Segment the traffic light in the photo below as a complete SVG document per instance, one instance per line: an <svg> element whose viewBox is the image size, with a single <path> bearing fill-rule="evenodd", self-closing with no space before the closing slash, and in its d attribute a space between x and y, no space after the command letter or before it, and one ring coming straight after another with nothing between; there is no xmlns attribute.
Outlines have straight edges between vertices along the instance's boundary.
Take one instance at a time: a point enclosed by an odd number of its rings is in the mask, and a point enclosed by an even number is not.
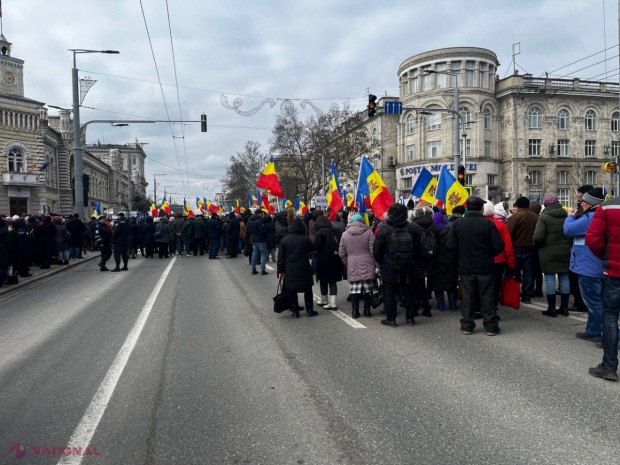
<svg viewBox="0 0 620 465"><path fill-rule="evenodd" d="M83 174L83 193L84 205L88 205L89 196L90 182L90 176L86 174Z"/></svg>
<svg viewBox="0 0 620 465"><path fill-rule="evenodd" d="M207 132L207 116L206 114L202 114L201 117L201 132Z"/></svg>
<svg viewBox="0 0 620 465"><path fill-rule="evenodd" d="M368 107L368 117L373 117L376 113L376 102L377 98L375 95L369 94L368 99L369 100Z"/></svg>
<svg viewBox="0 0 620 465"><path fill-rule="evenodd" d="M457 178L458 182L462 185L465 185L465 167L462 165L460 165L458 169L458 173Z"/></svg>

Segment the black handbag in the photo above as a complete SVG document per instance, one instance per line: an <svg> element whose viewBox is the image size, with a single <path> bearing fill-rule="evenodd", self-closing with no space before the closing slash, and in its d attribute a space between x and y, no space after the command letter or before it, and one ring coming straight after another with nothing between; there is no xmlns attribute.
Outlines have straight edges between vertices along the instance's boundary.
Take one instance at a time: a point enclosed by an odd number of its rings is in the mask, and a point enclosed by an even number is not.
<svg viewBox="0 0 620 465"><path fill-rule="evenodd" d="M274 304L274 313L281 313L291 308L291 304L289 299L288 294L283 286L283 282L282 278L280 278L277 290L277 295L273 298Z"/></svg>
<svg viewBox="0 0 620 465"><path fill-rule="evenodd" d="M371 305L373 309L375 309L379 307L385 300L385 292L383 283L380 281L378 292L374 293L371 297Z"/></svg>

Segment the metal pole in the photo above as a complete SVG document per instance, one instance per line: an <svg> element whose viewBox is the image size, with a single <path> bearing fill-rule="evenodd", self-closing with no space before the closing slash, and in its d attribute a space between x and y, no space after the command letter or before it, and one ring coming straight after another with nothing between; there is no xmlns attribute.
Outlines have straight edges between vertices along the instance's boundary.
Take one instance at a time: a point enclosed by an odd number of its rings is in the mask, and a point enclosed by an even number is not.
<svg viewBox="0 0 620 465"><path fill-rule="evenodd" d="M73 115L74 137L74 171L75 205L74 212L79 214L83 219L85 212L84 197L82 147L80 125L79 102L79 83L78 70L76 64L76 52L73 51L72 85L73 87Z"/></svg>
<svg viewBox="0 0 620 465"><path fill-rule="evenodd" d="M454 156L454 175L455 179L458 179L458 171L460 163L460 136L459 132L460 124L460 118L456 117L453 121L453 134ZM458 80L460 76L457 74L455 74L454 103L454 109L457 113L459 110L459 95Z"/></svg>
<svg viewBox="0 0 620 465"><path fill-rule="evenodd" d="M154 173L154 202L156 205L157 201L156 186L156 176Z"/></svg>
<svg viewBox="0 0 620 465"><path fill-rule="evenodd" d="M131 171L132 173L131 166L131 154L128 150L127 153L127 167L128 189L128 216L131 214L129 213L132 209L132 188Z"/></svg>
<svg viewBox="0 0 620 465"><path fill-rule="evenodd" d="M325 159L323 149L322 151L321 157L322 159L322 195L325 195L326 193L326 189L325 170Z"/></svg>

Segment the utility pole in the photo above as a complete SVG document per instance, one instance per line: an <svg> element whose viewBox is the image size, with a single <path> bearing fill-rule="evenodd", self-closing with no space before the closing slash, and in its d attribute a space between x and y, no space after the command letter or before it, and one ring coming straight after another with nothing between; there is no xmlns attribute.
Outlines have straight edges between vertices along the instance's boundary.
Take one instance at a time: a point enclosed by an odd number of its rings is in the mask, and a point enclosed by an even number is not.
<svg viewBox="0 0 620 465"><path fill-rule="evenodd" d="M72 81L73 101L73 115L74 137L74 168L75 212L79 214L81 218L84 218L85 211L84 198L83 173L83 160L80 124L80 116L79 109L80 105L79 92L79 83L78 70L76 64L76 55L74 51L73 56Z"/></svg>
<svg viewBox="0 0 620 465"><path fill-rule="evenodd" d="M127 154L127 168L128 190L128 218L130 215L130 213L132 209L132 182L131 175L132 171L131 166L131 153L128 149Z"/></svg>

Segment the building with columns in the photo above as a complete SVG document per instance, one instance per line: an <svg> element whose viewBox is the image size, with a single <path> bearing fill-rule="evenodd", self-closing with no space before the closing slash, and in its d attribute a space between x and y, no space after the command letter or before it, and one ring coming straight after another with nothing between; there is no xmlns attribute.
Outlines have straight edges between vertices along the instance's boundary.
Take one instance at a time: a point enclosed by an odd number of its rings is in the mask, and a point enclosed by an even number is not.
<svg viewBox="0 0 620 465"><path fill-rule="evenodd" d="M472 47L454 47L425 52L406 59L398 69L399 97L382 97L378 102L381 107L386 101L401 100L404 108L423 108L423 111L404 111L400 117L378 113L364 123L372 153L371 161L395 196L407 198L423 167L437 177L443 165L453 171L455 147L453 129L458 119L448 112L432 109L454 109L454 87L459 85L459 112L465 127L460 127L458 149L466 170L466 185L471 186L474 193L488 198L494 202L506 200L512 203L520 196L526 196L534 201L548 194L556 194L565 206L575 206L575 189L585 184L605 187L615 196L613 175L602 170L604 164L620 154L620 114L618 103L619 84L575 79L537 78L516 73L501 80L496 73L500 64L495 53L487 49Z"/></svg>

